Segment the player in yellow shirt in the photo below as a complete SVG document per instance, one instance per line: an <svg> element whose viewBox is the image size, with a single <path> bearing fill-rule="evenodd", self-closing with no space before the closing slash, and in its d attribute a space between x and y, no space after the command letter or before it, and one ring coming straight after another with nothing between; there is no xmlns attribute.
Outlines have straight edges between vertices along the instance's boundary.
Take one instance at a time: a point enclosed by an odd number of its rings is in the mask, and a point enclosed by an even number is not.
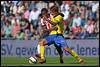
<svg viewBox="0 0 100 67"><path fill-rule="evenodd" d="M62 23L63 19L61 15L59 15L58 8L55 6L53 6L53 8L52 6L50 10L52 15L51 19L46 19L48 18L44 17L44 20L48 21L52 26L52 27L56 28L51 30L50 29L50 33L48 37L45 37L47 38L43 40L40 44L40 52L41 58L40 63L41 63L45 60L44 55L44 47L46 44L54 42L56 45L61 47L70 54L74 57L80 62L78 63L83 63L84 62L83 59L81 59L77 53L73 50L70 49L72 48L69 48L67 44L65 38L64 40L63 32L64 24Z"/></svg>
<svg viewBox="0 0 100 67"><path fill-rule="evenodd" d="M45 39L48 35L49 37L49 30L52 28L50 23L48 21L44 20L43 21L43 16L45 16L49 18L50 18L50 14L49 14L47 9L45 8L44 7L41 11L40 18L41 28L42 32L41 30L41 35L39 41L40 42L43 40L41 39ZM55 48L56 48L58 53L59 53L60 58L58 59L60 59L60 63L64 63L63 58L63 52L60 46L58 46L54 43L51 44L54 44ZM40 45L38 43L37 50L37 54L35 54L35 57L40 58ZM47 45L48 45L48 44L47 43ZM45 64L45 61L44 62Z"/></svg>

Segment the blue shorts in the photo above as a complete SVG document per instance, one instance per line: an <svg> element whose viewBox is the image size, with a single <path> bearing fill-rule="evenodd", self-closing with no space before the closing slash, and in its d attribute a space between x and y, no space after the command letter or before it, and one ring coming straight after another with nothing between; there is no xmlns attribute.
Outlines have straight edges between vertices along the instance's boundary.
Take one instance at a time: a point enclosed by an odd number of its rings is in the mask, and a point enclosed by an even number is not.
<svg viewBox="0 0 100 67"><path fill-rule="evenodd" d="M51 35L50 34L47 38L46 36L46 40L48 44L49 45L51 44L49 43L54 43L58 46L62 47L67 46L67 44L66 40L65 40L63 35L61 34L55 34Z"/></svg>
<svg viewBox="0 0 100 67"><path fill-rule="evenodd" d="M40 37L42 39L43 39L49 36L49 33L47 32L43 33L42 34Z"/></svg>

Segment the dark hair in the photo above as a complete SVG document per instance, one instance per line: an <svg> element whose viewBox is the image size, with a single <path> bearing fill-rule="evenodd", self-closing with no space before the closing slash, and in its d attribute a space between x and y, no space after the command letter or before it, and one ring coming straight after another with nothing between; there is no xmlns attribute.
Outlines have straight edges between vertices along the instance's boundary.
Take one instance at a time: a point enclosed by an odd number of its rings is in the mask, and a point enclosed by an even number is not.
<svg viewBox="0 0 100 67"><path fill-rule="evenodd" d="M54 6L51 7L50 10L56 12L58 12L58 7L54 5Z"/></svg>
<svg viewBox="0 0 100 67"><path fill-rule="evenodd" d="M49 11L45 8L42 8L41 11L41 13L47 13Z"/></svg>

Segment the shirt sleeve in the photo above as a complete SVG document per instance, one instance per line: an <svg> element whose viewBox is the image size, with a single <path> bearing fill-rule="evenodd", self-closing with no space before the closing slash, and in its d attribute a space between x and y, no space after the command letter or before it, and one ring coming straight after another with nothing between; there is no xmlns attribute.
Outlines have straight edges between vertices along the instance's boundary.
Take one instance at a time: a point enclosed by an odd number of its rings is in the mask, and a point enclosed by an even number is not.
<svg viewBox="0 0 100 67"><path fill-rule="evenodd" d="M58 22L61 22L63 18L61 18L63 17L59 15L54 19Z"/></svg>

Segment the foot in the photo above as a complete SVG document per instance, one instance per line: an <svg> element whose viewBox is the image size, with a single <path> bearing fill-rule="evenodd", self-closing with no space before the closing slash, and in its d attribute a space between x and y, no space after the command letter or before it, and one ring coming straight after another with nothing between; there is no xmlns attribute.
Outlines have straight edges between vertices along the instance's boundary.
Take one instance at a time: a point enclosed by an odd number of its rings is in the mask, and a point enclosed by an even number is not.
<svg viewBox="0 0 100 67"><path fill-rule="evenodd" d="M84 64L85 63L83 59L78 56L76 58L80 64Z"/></svg>
<svg viewBox="0 0 100 67"><path fill-rule="evenodd" d="M64 63L63 59L60 59L60 63L63 64Z"/></svg>
<svg viewBox="0 0 100 67"><path fill-rule="evenodd" d="M36 54L34 55L38 58L42 58L40 56L40 54Z"/></svg>
<svg viewBox="0 0 100 67"><path fill-rule="evenodd" d="M42 63L46 63L46 60L44 59L39 59L39 63L44 64Z"/></svg>
<svg viewBox="0 0 100 67"><path fill-rule="evenodd" d="M83 59L80 59L79 62L80 64L84 64L85 63Z"/></svg>

